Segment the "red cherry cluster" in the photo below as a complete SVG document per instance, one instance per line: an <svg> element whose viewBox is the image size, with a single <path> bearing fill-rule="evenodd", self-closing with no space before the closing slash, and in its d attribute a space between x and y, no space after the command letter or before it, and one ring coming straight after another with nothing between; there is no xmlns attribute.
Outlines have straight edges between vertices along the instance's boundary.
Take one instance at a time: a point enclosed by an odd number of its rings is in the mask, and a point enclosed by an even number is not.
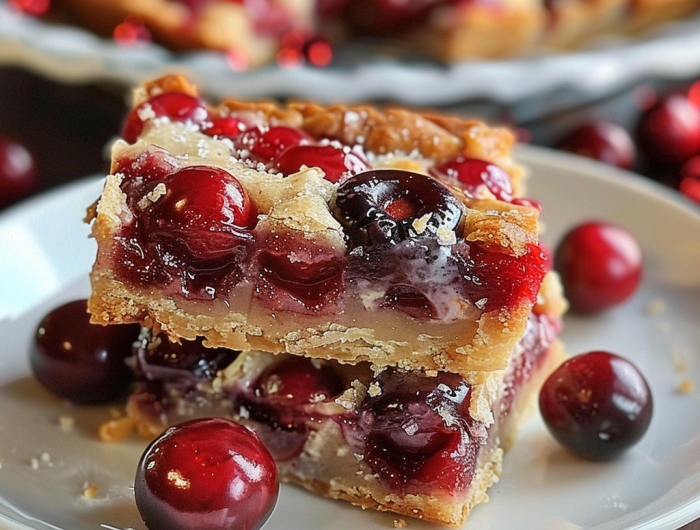
<svg viewBox="0 0 700 530"><path fill-rule="evenodd" d="M557 148L594 159L625 169L633 169L647 176L671 183L690 199L700 203L700 80L685 91L672 91L645 103L633 131L629 131L620 125L604 119L587 121L568 132L554 144Z"/></svg>

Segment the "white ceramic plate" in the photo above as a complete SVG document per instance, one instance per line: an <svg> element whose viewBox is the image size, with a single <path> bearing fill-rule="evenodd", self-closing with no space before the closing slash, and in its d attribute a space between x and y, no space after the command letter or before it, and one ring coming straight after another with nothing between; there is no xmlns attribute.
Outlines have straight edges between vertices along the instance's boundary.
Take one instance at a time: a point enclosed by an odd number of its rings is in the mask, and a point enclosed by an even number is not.
<svg viewBox="0 0 700 530"><path fill-rule="evenodd" d="M292 69L270 67L239 74L229 68L222 53L213 52L174 53L155 44L140 48L125 48L77 27L47 23L11 10L4 0L0 0L0 64L14 64L31 69L50 78L71 82L113 81L127 88L172 70L185 74L211 96L266 97L294 97L326 102L361 102L369 100L388 100L421 105L446 105L481 99L507 105L525 101L529 108L521 113L530 117L549 111L556 105L569 105L602 97L648 78L668 80L693 78L700 68L700 17L669 24L639 38L608 39L586 51L500 61L477 61L446 67L429 62L396 60L384 53L366 55L366 49L349 53L340 66L320 69L304 67Z"/></svg>
<svg viewBox="0 0 700 530"><path fill-rule="evenodd" d="M649 431L640 444L618 461L601 464L583 462L563 452L548 435L537 415L527 424L515 449L506 456L503 480L491 489L492 501L475 509L466 527L493 530L512 528L539 530L570 530L582 528L601 530L671 530L700 517L700 392L680 394L677 387L684 379L700 385L700 212L673 192L637 177L582 159L528 146L519 152L519 158L532 168L531 195L543 204L548 228L546 239L553 245L568 227L591 218L610 220L628 228L639 238L646 256L646 275L640 291L626 304L599 317L586 319L568 318L564 337L572 354L593 349L609 349L633 359L647 376L655 397L655 413ZM134 439L115 445L100 443L95 436L97 425L109 415L108 407L73 407L47 394L31 377L26 353L39 318L59 303L88 295L87 274L95 251L80 217L100 191L100 181L90 178L20 205L0 216L0 503L0 528L11 530L89 530L133 528L143 530L131 491L135 468L145 442ZM264 530L384 530L393 527L393 517L313 496L295 487L283 486L278 506ZM74 429L62 430L59 420L63 415L75 418ZM100 488L91 500L81 495L87 483ZM410 529L427 530L439 527L411 521Z"/></svg>

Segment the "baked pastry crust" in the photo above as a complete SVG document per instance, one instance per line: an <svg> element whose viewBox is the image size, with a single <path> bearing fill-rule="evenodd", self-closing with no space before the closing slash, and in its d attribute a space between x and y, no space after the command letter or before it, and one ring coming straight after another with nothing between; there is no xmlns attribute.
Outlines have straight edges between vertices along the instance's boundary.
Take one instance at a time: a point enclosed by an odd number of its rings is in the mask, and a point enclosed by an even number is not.
<svg viewBox="0 0 700 530"><path fill-rule="evenodd" d="M91 276L93 290L88 304L94 322L104 324L152 320L171 336L187 339L203 336L209 346L243 350L256 349L278 353L290 353L354 363L368 361L378 365L453 371L478 380L482 372L505 369L510 353L524 331L533 302L523 297L514 304L483 310L452 297L448 301L450 311L458 310L458 315L441 320L414 319L394 310L365 311L363 298L347 299L344 311L312 314L259 305L246 282L235 288L227 299L189 300L177 293L131 282L115 272L123 255L120 230L139 214L138 209L158 198L158 194L129 199L122 188L125 176L116 171L121 159L136 159L144 153L166 158L173 168L207 165L223 168L235 176L247 190L262 216L256 231L264 237L284 237L313 244L339 256L348 254L342 228L328 208L337 187L323 178L323 172L315 168L302 169L299 173L286 177L254 169L233 159L226 144L179 123L155 120L132 146L119 140L113 150L113 175L108 176L91 231L98 244L98 255ZM294 103L282 108L268 103L244 103L228 100L219 105L219 112L244 116L257 123L295 127L316 137L337 138L349 145L360 145L378 167L410 168L415 172L426 172L431 166L459 156L482 159L496 164L509 173L516 195L523 189L525 172L509 156L513 138L508 130L488 128L484 123L415 113L400 109L381 112L368 107L321 106ZM539 209L527 203L517 204L497 199L488 191L472 197L453 187L452 191L466 205L463 232L456 236L490 251L520 259L537 249ZM195 89L181 77L169 76L142 86L136 92L135 107L162 92L178 92L195 95Z"/></svg>

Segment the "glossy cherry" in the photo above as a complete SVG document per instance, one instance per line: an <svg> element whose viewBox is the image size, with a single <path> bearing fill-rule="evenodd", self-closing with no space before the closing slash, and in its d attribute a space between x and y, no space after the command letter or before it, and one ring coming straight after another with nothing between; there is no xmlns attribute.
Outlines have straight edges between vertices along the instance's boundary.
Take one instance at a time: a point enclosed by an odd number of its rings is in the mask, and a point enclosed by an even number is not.
<svg viewBox="0 0 700 530"><path fill-rule="evenodd" d="M134 487L135 498L138 509L149 530L256 530L262 526L272 512L278 496L279 484L275 462L267 449L250 429L232 421L219 418L210 418L189 421L172 427L151 443L142 456L137 469Z"/></svg>
<svg viewBox="0 0 700 530"><path fill-rule="evenodd" d="M238 148L248 150L250 154L265 162L271 161L286 151L287 149L301 145L314 143L314 139L310 135L298 128L283 126L273 126L266 129L253 128L246 131L240 136L236 144Z"/></svg>
<svg viewBox="0 0 700 530"><path fill-rule="evenodd" d="M660 100L657 104L644 112L637 126L637 142L643 152L653 164L664 166L678 166L693 156L700 153L700 108L695 104L684 94L673 93Z"/></svg>
<svg viewBox="0 0 700 530"><path fill-rule="evenodd" d="M0 136L0 207L6 206L15 201L30 194L37 188L37 167L34 157L24 144L9 138Z"/></svg>
<svg viewBox="0 0 700 530"><path fill-rule="evenodd" d="M44 317L37 328L30 350L29 359L35 377L48 391L77 403L95 403L108 401L123 394L132 379L132 372L123 361L132 354L132 347L139 334L140 326L136 324L103 326L90 323L86 300L77 300L55 308Z"/></svg>
<svg viewBox="0 0 700 530"><path fill-rule="evenodd" d="M500 200L507 201L512 200L513 189L510 177L502 168L497 165L484 160L460 156L436 166L429 171L435 177L461 187L468 196L479 197L481 188L485 188Z"/></svg>
<svg viewBox="0 0 700 530"><path fill-rule="evenodd" d="M300 145L286 149L274 162L274 167L286 176L298 172L303 166L310 167L317 167L324 171L326 180L336 183L344 176L353 175L369 169L368 163L362 158L351 151L331 145Z"/></svg>
<svg viewBox="0 0 700 530"><path fill-rule="evenodd" d="M550 432L563 446L581 457L592 460L607 460L615 458L638 442L646 432L651 420L653 408L652 394L645 379L636 366L623 357L604 351L593 351L569 359L551 374L541 389L539 403L543 419Z"/></svg>
<svg viewBox="0 0 700 530"><path fill-rule="evenodd" d="M585 123L571 131L557 143L557 148L625 169L631 169L634 165L636 157L636 148L630 135L626 129L615 123L603 120L598 120Z"/></svg>
<svg viewBox="0 0 700 530"><path fill-rule="evenodd" d="M359 408L358 426L365 434L365 460L376 473L398 491L402 491L409 484L432 491L444 488L448 490L464 488L469 483L479 445L484 439L486 433L475 424L469 415L470 386L456 375L443 373L435 378L389 370L379 375L377 383L382 392L378 396L365 398Z"/></svg>
<svg viewBox="0 0 700 530"><path fill-rule="evenodd" d="M199 125L205 122L209 117L209 113L204 101L199 98L187 94L176 92L167 92L152 97L147 101L132 110L127 117L123 130L123 137L127 142L132 143L136 141L143 130L145 123L152 119L165 117L178 122L188 122Z"/></svg>
<svg viewBox="0 0 700 530"><path fill-rule="evenodd" d="M240 119L234 116L229 115L216 118L203 126L203 132L208 135L218 137L234 138L241 134L246 128L245 123Z"/></svg>
<svg viewBox="0 0 700 530"><path fill-rule="evenodd" d="M426 175L399 170L371 170L351 177L338 187L335 203L331 206L334 217L345 227L351 247L387 243L396 244L409 238L424 235L436 235L440 229L452 230L459 234L464 221L463 217L464 207L448 188L437 180Z"/></svg>
<svg viewBox="0 0 700 530"><path fill-rule="evenodd" d="M165 182L165 195L156 201L150 210L145 231L152 243L158 241L177 255L186 256L188 260L215 266L219 261L228 259L240 243L251 238L250 229L255 225L257 212L246 190L230 173L218 168L206 166L190 166L171 174Z"/></svg>
<svg viewBox="0 0 700 530"><path fill-rule="evenodd" d="M556 269L560 274L565 292L573 312L581 314L594 314L624 302L635 292L642 277L643 263L643 255L638 242L629 232L620 227L605 222L588 222L577 226L566 234L556 249L554 262Z"/></svg>

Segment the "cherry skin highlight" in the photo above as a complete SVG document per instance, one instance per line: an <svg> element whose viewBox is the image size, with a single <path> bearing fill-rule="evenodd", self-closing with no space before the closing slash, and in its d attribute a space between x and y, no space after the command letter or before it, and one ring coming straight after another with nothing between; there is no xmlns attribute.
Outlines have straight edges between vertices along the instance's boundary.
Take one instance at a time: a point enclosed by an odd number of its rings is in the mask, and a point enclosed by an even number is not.
<svg viewBox="0 0 700 530"><path fill-rule="evenodd" d="M38 327L29 354L31 367L36 378L46 389L55 394L80 404L106 402L123 394L132 379L132 372L123 361L132 354L132 345L138 338L140 326L136 324L104 326L90 323L86 300L76 300L56 308L46 315Z"/></svg>
<svg viewBox="0 0 700 530"><path fill-rule="evenodd" d="M617 457L638 442L646 432L651 420L653 408L652 394L644 377L632 363L623 357L604 351L593 351L569 359L553 372L542 387L539 398L540 411L547 427L554 437L566 448L577 455L590 460L604 461Z"/></svg>
<svg viewBox="0 0 700 530"><path fill-rule="evenodd" d="M578 226L566 234L556 250L554 262L556 270L560 273L565 293L573 312L584 315L588 315L598 313L626 301L636 290L642 277L643 261L642 251L636 239L627 231L619 227L603 222L588 222Z"/></svg>
<svg viewBox="0 0 700 530"><path fill-rule="evenodd" d="M250 429L230 420L219 418L208 418L189 421L172 427L151 443L142 456L137 469L134 490L137 507L149 530L257 530L263 525L273 511L278 496L279 484L275 463L268 450Z"/></svg>

